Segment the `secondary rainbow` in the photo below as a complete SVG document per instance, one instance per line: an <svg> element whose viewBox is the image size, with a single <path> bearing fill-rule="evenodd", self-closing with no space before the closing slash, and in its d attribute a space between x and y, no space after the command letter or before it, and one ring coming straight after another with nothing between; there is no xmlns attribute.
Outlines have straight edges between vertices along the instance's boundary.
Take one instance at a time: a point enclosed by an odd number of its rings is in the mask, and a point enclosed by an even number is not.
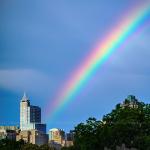
<svg viewBox="0 0 150 150"><path fill-rule="evenodd" d="M91 78L96 72L111 56L111 55L123 45L129 43L127 42L131 36L136 34L143 26L149 22L150 18L150 3L146 3L146 4L136 7L133 11L129 11L128 15L122 20L120 22L104 39L98 44L97 48L94 49L83 62L72 74L70 78L58 93L57 97L51 102L47 105L46 113L49 113L48 117L53 117L68 105L68 103L75 99L76 97L82 89Z"/></svg>

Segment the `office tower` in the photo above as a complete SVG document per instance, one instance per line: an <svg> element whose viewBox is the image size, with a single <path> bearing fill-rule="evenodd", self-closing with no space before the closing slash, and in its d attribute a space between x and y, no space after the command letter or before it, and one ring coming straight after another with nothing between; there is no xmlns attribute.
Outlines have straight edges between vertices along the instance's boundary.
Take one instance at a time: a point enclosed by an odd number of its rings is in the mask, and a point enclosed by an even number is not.
<svg viewBox="0 0 150 150"><path fill-rule="evenodd" d="M30 109L30 122L37 123L41 123L41 108L37 106L32 106L31 104Z"/></svg>
<svg viewBox="0 0 150 150"><path fill-rule="evenodd" d="M23 96L21 101L20 104L20 129L22 130L26 130L28 127L30 123L30 102L25 93L24 92L24 96Z"/></svg>
<svg viewBox="0 0 150 150"><path fill-rule="evenodd" d="M30 101L28 97L27 97L25 93L24 94L21 100L20 105L20 127L21 131L26 130L37 129L35 130L41 131L45 133L46 133L46 124L41 124L41 108L37 106L30 105Z"/></svg>

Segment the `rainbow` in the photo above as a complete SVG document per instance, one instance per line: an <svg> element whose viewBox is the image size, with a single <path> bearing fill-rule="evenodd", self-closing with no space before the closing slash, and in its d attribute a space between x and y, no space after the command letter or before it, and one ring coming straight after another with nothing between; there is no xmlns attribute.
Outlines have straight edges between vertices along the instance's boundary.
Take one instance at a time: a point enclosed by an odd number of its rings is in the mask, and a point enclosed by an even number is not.
<svg viewBox="0 0 150 150"><path fill-rule="evenodd" d="M91 52L88 56L79 67L73 73L70 78L58 93L57 97L49 104L47 106L47 112L51 117L54 116L65 108L68 104L69 103L74 100L79 93L88 82L100 68L111 56L114 52L121 48L122 45L127 44L127 41L129 41L130 37L134 35L149 21L150 17L150 3L146 3L146 4L136 7L133 11L129 11L129 13L125 19L121 20L119 24L105 37L98 45L95 49L91 51Z"/></svg>

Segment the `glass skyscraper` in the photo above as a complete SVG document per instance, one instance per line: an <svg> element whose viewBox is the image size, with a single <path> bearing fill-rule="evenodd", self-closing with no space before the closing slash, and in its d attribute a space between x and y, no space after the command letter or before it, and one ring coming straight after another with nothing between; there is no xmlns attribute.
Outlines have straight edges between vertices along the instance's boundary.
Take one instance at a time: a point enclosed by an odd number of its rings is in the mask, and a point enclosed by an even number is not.
<svg viewBox="0 0 150 150"><path fill-rule="evenodd" d="M25 92L21 100L20 105L20 127L21 131L26 130L36 129L45 133L46 133L46 124L41 124L41 108L37 106L30 105L30 101L26 95Z"/></svg>

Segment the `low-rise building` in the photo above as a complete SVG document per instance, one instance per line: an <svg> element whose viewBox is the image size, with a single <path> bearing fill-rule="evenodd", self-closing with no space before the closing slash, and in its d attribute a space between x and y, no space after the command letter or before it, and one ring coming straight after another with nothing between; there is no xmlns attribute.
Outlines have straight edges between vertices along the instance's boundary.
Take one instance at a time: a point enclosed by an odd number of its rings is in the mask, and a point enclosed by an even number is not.
<svg viewBox="0 0 150 150"><path fill-rule="evenodd" d="M53 142L52 141L56 143L61 144L63 146L65 143L65 132L63 130L55 128L51 129L49 131L49 142Z"/></svg>
<svg viewBox="0 0 150 150"><path fill-rule="evenodd" d="M18 141L22 139L23 140L27 143L30 143L39 145L48 144L48 135L40 131L36 130L33 129L33 130L20 131L16 137L16 141Z"/></svg>
<svg viewBox="0 0 150 150"><path fill-rule="evenodd" d="M119 105L123 108L127 108L125 107L134 108L138 108L138 103L139 105L138 101L135 96L131 95L130 95L124 100L123 104Z"/></svg>
<svg viewBox="0 0 150 150"><path fill-rule="evenodd" d="M65 147L68 147L73 146L74 136L74 134L71 130L68 134L67 132L66 134Z"/></svg>
<svg viewBox="0 0 150 150"><path fill-rule="evenodd" d="M66 140L69 141L73 141L74 139L74 135L73 131L68 132L70 133L66 133Z"/></svg>
<svg viewBox="0 0 150 150"><path fill-rule="evenodd" d="M15 130L15 131L19 129L19 127L17 126L0 126L0 130Z"/></svg>
<svg viewBox="0 0 150 150"><path fill-rule="evenodd" d="M0 126L0 140L3 139L7 138L8 139L12 140L16 140L16 134L19 129L17 126Z"/></svg>
<svg viewBox="0 0 150 150"><path fill-rule="evenodd" d="M56 149L57 150L61 150L62 146L62 145L56 142L52 141L50 141L48 145L50 146L48 147L52 147Z"/></svg>
<svg viewBox="0 0 150 150"><path fill-rule="evenodd" d="M68 147L73 146L73 141L67 141L66 139L65 143L65 147Z"/></svg>

